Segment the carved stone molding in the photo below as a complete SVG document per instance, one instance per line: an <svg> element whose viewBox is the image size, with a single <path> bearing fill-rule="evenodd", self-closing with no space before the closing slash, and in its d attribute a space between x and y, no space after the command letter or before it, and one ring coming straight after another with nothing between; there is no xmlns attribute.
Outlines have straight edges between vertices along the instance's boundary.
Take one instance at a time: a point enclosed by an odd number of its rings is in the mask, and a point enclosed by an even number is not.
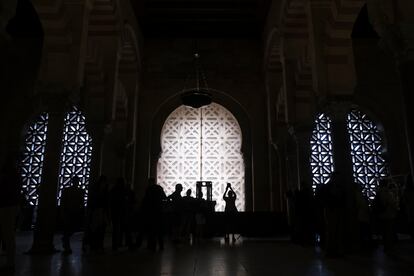
<svg viewBox="0 0 414 276"><path fill-rule="evenodd" d="M77 103L76 100L79 93L79 89L66 89L61 85L54 83L50 83L38 82L35 87L35 95L33 101L34 109L44 112L53 113L61 113L66 112L69 108Z"/></svg>
<svg viewBox="0 0 414 276"><path fill-rule="evenodd" d="M11 19L15 16L16 12L17 4L17 0L2 0L0 3L0 33L3 33L10 19Z"/></svg>
<svg viewBox="0 0 414 276"><path fill-rule="evenodd" d="M351 102L343 101L331 101L325 106L324 110L327 115L330 118L334 121L345 121L350 110L351 110L352 106Z"/></svg>
<svg viewBox="0 0 414 276"><path fill-rule="evenodd" d="M401 17L397 15L401 12L395 8L404 1L400 0L398 1L386 0L367 0L368 7L369 19L374 28L380 36L381 40L380 44L383 49L391 53L395 57L398 62L403 62L407 60L414 60L414 25L413 23L401 21Z"/></svg>

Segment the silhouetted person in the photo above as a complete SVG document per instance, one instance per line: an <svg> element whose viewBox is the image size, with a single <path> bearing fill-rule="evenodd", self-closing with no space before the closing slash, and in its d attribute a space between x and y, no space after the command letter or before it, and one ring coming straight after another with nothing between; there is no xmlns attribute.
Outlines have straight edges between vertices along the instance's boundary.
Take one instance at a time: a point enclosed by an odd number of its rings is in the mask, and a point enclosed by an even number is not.
<svg viewBox="0 0 414 276"><path fill-rule="evenodd" d="M345 195L345 185L344 181L339 173L336 172L331 175L330 181L326 185L325 209L326 227L326 253L327 257L338 257L343 255L344 251L344 232L345 208L346 204Z"/></svg>
<svg viewBox="0 0 414 276"><path fill-rule="evenodd" d="M85 234L84 239L83 249L86 250L86 245L89 245L92 251L104 251L104 240L106 227L108 222L109 212L108 208L109 206L108 190L107 179L105 176L101 175L97 181L91 185L89 189L87 207L86 230Z"/></svg>
<svg viewBox="0 0 414 276"><path fill-rule="evenodd" d="M127 199L127 194L124 180L122 178L118 178L116 183L111 190L110 197L110 205L112 225L112 250L117 250L122 244L125 228L126 205Z"/></svg>
<svg viewBox="0 0 414 276"><path fill-rule="evenodd" d="M287 204L287 222L289 227L291 238L294 242L296 238L294 235L295 219L295 200L294 191L291 189L289 189L286 193L285 195Z"/></svg>
<svg viewBox="0 0 414 276"><path fill-rule="evenodd" d="M181 193L183 189L182 184L179 183L175 185L175 190L172 194L168 196L168 199L172 201L173 203L177 202L182 199Z"/></svg>
<svg viewBox="0 0 414 276"><path fill-rule="evenodd" d="M136 245L135 229L136 229L135 221L136 213L136 199L135 192L129 187L127 187L126 192L126 209L125 230L125 239L126 245L130 250L135 249Z"/></svg>
<svg viewBox="0 0 414 276"><path fill-rule="evenodd" d="M145 222L145 229L148 240L147 241L147 245L148 249L152 250L156 250L157 246L157 241L160 250L164 249L163 232L163 206L164 202L167 198L163 189L160 185L156 184L155 178L151 178L148 180L148 184L145 195L143 199L142 208L143 213Z"/></svg>
<svg viewBox="0 0 414 276"><path fill-rule="evenodd" d="M189 189L186 192L186 196L183 197L182 201L183 201L182 205L183 209L183 235L185 238L189 238L191 233L193 233L195 214L196 203L196 199L195 198L191 196L193 190Z"/></svg>
<svg viewBox="0 0 414 276"><path fill-rule="evenodd" d="M232 188L230 183L227 183L226 189L223 195L223 199L226 203L225 208L226 227L225 240L227 243L229 240L230 234L232 234L232 238L233 242L235 242L234 229L234 225L235 215L238 211L235 203L237 198L236 194Z"/></svg>
<svg viewBox="0 0 414 276"><path fill-rule="evenodd" d="M80 223L83 219L84 195L84 191L80 187L80 181L78 177L73 177L70 186L63 189L61 199L61 210L63 225L63 235L62 239L63 247L63 253L68 254L72 253L70 242L71 236L79 229Z"/></svg>
<svg viewBox="0 0 414 276"><path fill-rule="evenodd" d="M171 201L172 210L171 219L171 230L172 238L173 242L180 242L182 233L183 220L182 211L182 198L181 193L183 189L182 184L179 183L175 185L175 191L166 198Z"/></svg>
<svg viewBox="0 0 414 276"><path fill-rule="evenodd" d="M1 172L0 185L0 236L1 242L6 254L6 265L0 269L3 270L9 270L13 271L15 266L15 250L16 246L15 235L15 229L20 190L21 190L21 181L19 173L15 166L15 162L13 158L9 157L6 159Z"/></svg>
<svg viewBox="0 0 414 276"><path fill-rule="evenodd" d="M297 192L296 207L296 214L298 217L298 222L300 226L298 230L298 240L301 245L313 245L315 242L315 205L312 190L308 187L306 183L302 182L301 185L301 190Z"/></svg>
<svg viewBox="0 0 414 276"><path fill-rule="evenodd" d="M357 215L356 217L358 222L359 238L359 242L361 249L368 249L372 244L372 240L370 212L369 202L368 197L364 194L362 190L362 186L358 184L354 184L360 188L355 191L355 199L357 211Z"/></svg>
<svg viewBox="0 0 414 276"><path fill-rule="evenodd" d="M376 196L374 200L374 208L378 221L381 231L383 241L384 249L385 253L389 253L393 250L394 236L394 222L397 214L398 208L398 203L394 199L389 186L389 182L384 179L380 181Z"/></svg>
<svg viewBox="0 0 414 276"><path fill-rule="evenodd" d="M200 243L204 236L205 227L207 222L206 214L207 212L207 205L206 200L203 199L203 195L202 191L200 191L195 201L195 211L196 209L195 216L195 233L193 243Z"/></svg>
<svg viewBox="0 0 414 276"><path fill-rule="evenodd" d="M190 190L189 188L186 192L186 196L183 198L192 200L195 198L191 196L192 192L191 188Z"/></svg>
<svg viewBox="0 0 414 276"><path fill-rule="evenodd" d="M321 248L325 248L326 244L326 223L325 210L326 200L327 194L326 196L327 185L323 184L319 184L316 186L315 193L315 231L318 236L318 240L319 245Z"/></svg>
<svg viewBox="0 0 414 276"><path fill-rule="evenodd" d="M406 213L407 222L409 233L410 234L412 239L414 239L414 185L411 174L410 173L407 177L404 191L403 196L403 200Z"/></svg>

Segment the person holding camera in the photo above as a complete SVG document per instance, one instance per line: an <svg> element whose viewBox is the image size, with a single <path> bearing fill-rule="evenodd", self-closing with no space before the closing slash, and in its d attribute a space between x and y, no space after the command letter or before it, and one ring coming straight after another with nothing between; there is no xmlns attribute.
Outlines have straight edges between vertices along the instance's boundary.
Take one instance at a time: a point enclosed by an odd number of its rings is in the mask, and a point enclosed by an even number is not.
<svg viewBox="0 0 414 276"><path fill-rule="evenodd" d="M230 183L227 183L226 189L223 195L223 199L226 203L225 208L226 225L225 230L225 242L228 243L230 238L230 234L232 234L232 239L233 243L235 242L234 227L234 223L235 215L238 211L235 203L237 198L236 194L232 188Z"/></svg>
<svg viewBox="0 0 414 276"><path fill-rule="evenodd" d="M235 204L237 198L236 194L232 188L230 183L227 183L226 189L223 195L223 199L226 203L225 208L225 212L236 212L238 211Z"/></svg>

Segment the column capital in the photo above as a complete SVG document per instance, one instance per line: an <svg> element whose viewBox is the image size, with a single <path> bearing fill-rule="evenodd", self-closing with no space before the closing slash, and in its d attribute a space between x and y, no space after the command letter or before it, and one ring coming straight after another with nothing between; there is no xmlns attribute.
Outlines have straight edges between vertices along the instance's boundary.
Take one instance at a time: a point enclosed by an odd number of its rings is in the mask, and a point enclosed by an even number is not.
<svg viewBox="0 0 414 276"><path fill-rule="evenodd" d="M2 2L0 12L0 34L5 33L5 29L10 19L11 19L15 16L17 7L17 0L2 0Z"/></svg>
<svg viewBox="0 0 414 276"><path fill-rule="evenodd" d="M352 108L352 103L347 101L331 101L325 106L324 110L328 117L333 121L345 121L347 117L347 115Z"/></svg>
<svg viewBox="0 0 414 276"><path fill-rule="evenodd" d="M401 35L402 33L404 48L404 53L402 62L407 61L407 60L414 61L414 23L410 23L412 24L399 24L399 28Z"/></svg>
<svg viewBox="0 0 414 276"><path fill-rule="evenodd" d="M81 6L85 5L88 9L92 9L93 5L93 0L66 0L63 2L67 5L74 5Z"/></svg>
<svg viewBox="0 0 414 276"><path fill-rule="evenodd" d="M106 135L110 133L112 129L111 125L103 122L94 122L90 123L87 123L86 128L88 133L92 136L93 140L103 140Z"/></svg>
<svg viewBox="0 0 414 276"><path fill-rule="evenodd" d="M401 11L396 8L404 1L398 0L367 0L369 18L370 22L381 38L380 46L385 50L391 53L396 58L398 62L404 62L408 60L414 60L414 22L410 21L409 17L414 17L414 12L409 16L410 11ZM402 14L403 12L405 16L401 19L399 15L397 18L396 14ZM400 2L396 6L395 2Z"/></svg>
<svg viewBox="0 0 414 276"><path fill-rule="evenodd" d="M311 6L315 7L324 8L329 8L331 6L331 2L333 1L329 0L310 0L309 2Z"/></svg>
<svg viewBox="0 0 414 276"><path fill-rule="evenodd" d="M72 106L77 104L79 98L80 90L78 89L68 89L57 83L53 83L37 82L35 88L35 95L33 100L34 104L34 108L43 111L50 113L63 113L69 110Z"/></svg>

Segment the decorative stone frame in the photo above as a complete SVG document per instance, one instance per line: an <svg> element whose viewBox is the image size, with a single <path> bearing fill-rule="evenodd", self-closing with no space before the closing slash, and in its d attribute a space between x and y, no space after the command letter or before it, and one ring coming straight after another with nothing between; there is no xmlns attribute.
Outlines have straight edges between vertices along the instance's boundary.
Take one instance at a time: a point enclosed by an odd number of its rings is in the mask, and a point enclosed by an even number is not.
<svg viewBox="0 0 414 276"><path fill-rule="evenodd" d="M239 123L242 133L242 140L241 153L242 153L245 165L245 211L253 211L253 183L252 144L251 123L246 111L243 108L239 102L227 94L219 90L209 89L209 91L212 96L212 101L221 105L230 111ZM160 139L164 123L170 114L177 108L182 105L180 94L187 91L183 91L168 98L158 109L153 117L150 141L151 146L149 160L149 173L151 177L156 177L157 171L157 165L161 152L161 139Z"/></svg>

